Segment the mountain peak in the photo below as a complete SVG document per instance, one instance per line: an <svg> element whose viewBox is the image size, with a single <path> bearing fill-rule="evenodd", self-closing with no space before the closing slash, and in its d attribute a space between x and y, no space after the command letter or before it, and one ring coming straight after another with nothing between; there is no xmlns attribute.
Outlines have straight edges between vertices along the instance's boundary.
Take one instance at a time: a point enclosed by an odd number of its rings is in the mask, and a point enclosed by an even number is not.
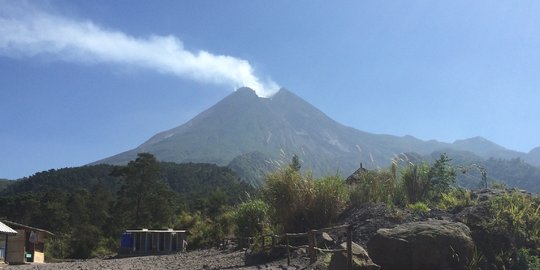
<svg viewBox="0 0 540 270"><path fill-rule="evenodd" d="M253 89L252 89L248 87L242 87L240 88L239 88L235 91L216 104L216 105L223 104L228 104L232 102L232 103L237 105L243 103L250 103L257 102L260 98Z"/></svg>
<svg viewBox="0 0 540 270"><path fill-rule="evenodd" d="M248 87L241 87L236 90L234 94L245 95L253 95L257 96L255 91L252 89Z"/></svg>
<svg viewBox="0 0 540 270"><path fill-rule="evenodd" d="M182 125L155 135L136 148L100 161L96 163L125 164L136 157L137 153L144 152L152 153L161 161L182 163L191 162L199 162L212 163L224 166L234 161L239 172L244 172L243 177L260 176L265 174L261 170L275 167L296 154L303 160L303 167L312 169L316 175L335 173L336 169L346 173L353 172L361 161L371 167L386 166L396 153L418 152L423 155L448 148L458 151L467 151L472 152L484 158L495 157L514 157L520 154L503 148L481 137L476 137L447 144L434 141L425 142L411 136L399 137L388 135L377 135L349 128L333 120L318 109L289 90L282 88L274 95L268 98L260 98L252 88L241 87L217 103ZM256 161L247 162L248 158ZM243 169L238 169L241 164Z"/></svg>
<svg viewBox="0 0 540 270"><path fill-rule="evenodd" d="M281 96L295 96L296 98L296 95L287 89L285 88L281 88L272 96L271 97L271 98L275 98Z"/></svg>
<svg viewBox="0 0 540 270"><path fill-rule="evenodd" d="M472 144L486 146L488 146L502 148L504 147L500 146L493 142L483 137L479 136L476 136L471 138L461 140L457 140L452 144L457 145L468 145Z"/></svg>
<svg viewBox="0 0 540 270"><path fill-rule="evenodd" d="M534 154L540 156L540 147L536 147L529 151L529 154Z"/></svg>

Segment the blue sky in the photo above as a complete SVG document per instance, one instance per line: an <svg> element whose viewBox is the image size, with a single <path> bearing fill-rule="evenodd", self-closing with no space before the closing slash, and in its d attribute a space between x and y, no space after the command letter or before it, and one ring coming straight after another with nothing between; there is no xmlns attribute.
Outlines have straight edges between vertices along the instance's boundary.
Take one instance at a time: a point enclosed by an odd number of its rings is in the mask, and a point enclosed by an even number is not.
<svg viewBox="0 0 540 270"><path fill-rule="evenodd" d="M282 85L341 123L368 132L398 135L412 135L424 140L433 139L448 142L480 135L507 148L526 152L540 145L540 20L540 2L448 1L363 1L162 1L157 4L153 1L0 1L0 177L15 179L48 169L82 165L135 147L156 133L180 125L227 95L242 84L257 86L260 94L267 94Z"/></svg>

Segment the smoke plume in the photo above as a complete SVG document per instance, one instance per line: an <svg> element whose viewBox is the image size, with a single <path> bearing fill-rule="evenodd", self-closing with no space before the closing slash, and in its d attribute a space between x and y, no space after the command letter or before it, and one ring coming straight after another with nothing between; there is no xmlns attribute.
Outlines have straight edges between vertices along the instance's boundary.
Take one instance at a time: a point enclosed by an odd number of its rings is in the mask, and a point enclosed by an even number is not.
<svg viewBox="0 0 540 270"><path fill-rule="evenodd" d="M26 3L0 1L0 55L16 58L25 58L42 55L65 61L84 63L110 63L120 65L130 65L201 82L237 87L246 86L254 89L259 96L267 97L278 90L278 85L271 80L261 80L254 74L254 70L248 61L226 55L218 55L205 51L190 51L185 49L181 40L171 35L165 36L153 35L146 37L134 37L120 31L112 30L99 26L90 21L78 20L46 12Z"/></svg>

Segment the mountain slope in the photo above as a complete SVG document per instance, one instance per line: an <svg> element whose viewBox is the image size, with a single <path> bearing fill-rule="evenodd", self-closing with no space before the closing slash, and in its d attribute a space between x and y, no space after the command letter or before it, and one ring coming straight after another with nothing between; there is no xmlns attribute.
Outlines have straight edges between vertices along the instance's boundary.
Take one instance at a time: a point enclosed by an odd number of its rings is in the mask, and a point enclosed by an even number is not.
<svg viewBox="0 0 540 270"><path fill-rule="evenodd" d="M538 166L540 166L540 147L536 147L529 152L525 158L525 160L531 164Z"/></svg>
<svg viewBox="0 0 540 270"><path fill-rule="evenodd" d="M134 149L97 162L95 163L125 164L140 152L148 152L153 154L160 160L180 163L189 162L207 162L222 165L227 165L236 158L249 153L258 152L258 159L264 158L266 163L278 165L288 161L293 154L298 154L305 168L313 170L315 174L333 174L339 171L344 174L349 174L362 162L367 166L386 166L394 154L416 150L426 154L440 147L440 143L422 141L410 136L401 137L386 135L378 135L364 132L339 124L311 105L287 90L283 89L270 98L259 98L250 88L241 88L215 105L181 126L157 134L141 145Z"/></svg>
<svg viewBox="0 0 540 270"><path fill-rule="evenodd" d="M282 89L270 98L260 98L250 88L241 88L236 91L183 125L157 134L135 149L107 158L95 163L124 164L136 157L138 152L148 152L154 154L159 160L179 163L192 162L214 163L223 166L228 165L246 181L258 186L265 172L288 162L293 154L299 155L304 169L312 170L316 175L341 173L348 176L362 163L366 168L386 167L395 155L408 152L415 152L421 155L427 155L437 150L446 149L461 151L470 151L479 156L486 159L490 157L505 158L522 157L526 154L508 150L480 137L455 142L452 144L435 141L423 141L411 136L401 137L368 133L345 126L333 120L313 106L286 89Z"/></svg>

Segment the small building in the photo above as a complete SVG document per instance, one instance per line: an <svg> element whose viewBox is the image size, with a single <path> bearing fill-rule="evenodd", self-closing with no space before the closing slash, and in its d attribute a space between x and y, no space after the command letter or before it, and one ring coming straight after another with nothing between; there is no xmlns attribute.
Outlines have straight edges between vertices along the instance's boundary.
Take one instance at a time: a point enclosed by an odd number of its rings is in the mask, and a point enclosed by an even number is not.
<svg viewBox="0 0 540 270"><path fill-rule="evenodd" d="M5 262L6 262L6 257L8 245L8 237L11 236L17 235L17 232L8 226L1 222L0 223L0 263Z"/></svg>
<svg viewBox="0 0 540 270"><path fill-rule="evenodd" d="M122 235L119 253L124 255L131 254L135 255L158 254L164 254L177 252L185 250L187 243L187 230L178 230L170 229L160 230L138 229L136 230L126 230Z"/></svg>
<svg viewBox="0 0 540 270"><path fill-rule="evenodd" d="M17 223L9 221L4 221L4 223L8 225L16 231L16 235L8 238L7 243L8 248L7 251L6 261L10 264L39 263L45 263L44 248L45 241L47 236L53 236L54 234L48 231L41 229Z"/></svg>

